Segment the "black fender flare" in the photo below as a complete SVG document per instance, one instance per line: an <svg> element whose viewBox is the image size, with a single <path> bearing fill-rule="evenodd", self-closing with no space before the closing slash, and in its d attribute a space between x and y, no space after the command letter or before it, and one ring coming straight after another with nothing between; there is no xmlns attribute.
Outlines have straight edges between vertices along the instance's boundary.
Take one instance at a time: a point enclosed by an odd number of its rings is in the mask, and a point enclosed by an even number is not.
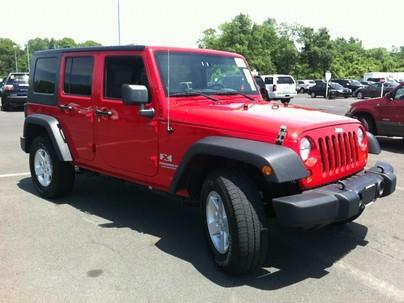
<svg viewBox="0 0 404 303"><path fill-rule="evenodd" d="M60 160L69 162L73 160L69 147L66 141L62 130L58 120L51 116L43 114L34 114L26 117L24 123L23 137L21 141L21 146L24 151L28 154L32 138L30 134L30 126L35 125L40 126L44 128L52 143L55 149L57 155Z"/></svg>
<svg viewBox="0 0 404 303"><path fill-rule="evenodd" d="M381 148L379 143L375 136L372 133L368 132L367 131L368 145L368 149L369 153L374 154L380 154L381 152Z"/></svg>
<svg viewBox="0 0 404 303"><path fill-rule="evenodd" d="M257 168L261 171L263 166L268 164L272 169L272 174L268 176L264 176L267 182L276 183L282 183L296 180L309 176L308 172L298 154L290 148L274 144L245 139L215 136L211 136L202 139L194 143L185 154L177 169L170 187L169 192L175 194L184 184L188 168L193 158L200 155L213 156L217 156L237 161L251 165Z"/></svg>

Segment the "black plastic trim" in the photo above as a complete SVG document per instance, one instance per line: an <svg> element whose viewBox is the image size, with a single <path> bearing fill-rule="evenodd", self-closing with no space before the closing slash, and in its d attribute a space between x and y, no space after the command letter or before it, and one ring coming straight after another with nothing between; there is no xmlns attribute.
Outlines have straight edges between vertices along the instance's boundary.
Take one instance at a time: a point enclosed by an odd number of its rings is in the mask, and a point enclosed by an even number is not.
<svg viewBox="0 0 404 303"><path fill-rule="evenodd" d="M368 143L368 149L369 153L374 154L380 154L381 152L381 148L379 143L375 136L372 133L368 132L367 131Z"/></svg>
<svg viewBox="0 0 404 303"><path fill-rule="evenodd" d="M249 164L257 167L260 171L264 165L268 165L272 167L273 173L269 176L265 177L268 182L279 183L287 182L297 180L308 176L308 172L305 167L301 159L296 152L291 149L286 147L268 143L244 139L215 136L211 136L200 140L193 144L184 156L179 166L169 189L170 193L175 193L183 185L184 179L190 163L193 158L200 155L213 156L217 156Z"/></svg>
<svg viewBox="0 0 404 303"><path fill-rule="evenodd" d="M328 224L334 222L342 221L357 216L367 204L376 201L377 198L389 195L395 191L396 185L396 177L392 166L386 163L378 162L374 167L363 171L351 177L335 183L294 195L276 198L272 200L274 209L279 221L285 226L309 228Z"/></svg>
<svg viewBox="0 0 404 303"><path fill-rule="evenodd" d="M68 146L61 134L58 121L53 117L47 115L39 114L34 114L25 118L24 125L23 136L20 140L21 147L25 153L29 153L29 150L32 138L30 136L29 132L29 128L33 125L37 125L43 127L46 131L54 147L58 157L62 161L72 161L72 157Z"/></svg>

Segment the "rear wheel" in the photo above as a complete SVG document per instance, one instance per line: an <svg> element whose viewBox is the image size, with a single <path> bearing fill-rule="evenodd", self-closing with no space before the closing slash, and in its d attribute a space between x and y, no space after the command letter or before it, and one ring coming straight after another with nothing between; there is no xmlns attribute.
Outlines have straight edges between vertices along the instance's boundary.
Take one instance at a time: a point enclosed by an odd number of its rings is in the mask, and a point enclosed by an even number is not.
<svg viewBox="0 0 404 303"><path fill-rule="evenodd" d="M315 92L311 92L310 95L312 98L316 98L316 93Z"/></svg>
<svg viewBox="0 0 404 303"><path fill-rule="evenodd" d="M357 118L365 128L368 131L373 134L375 134L375 128L374 123L372 118L366 115L359 115Z"/></svg>
<svg viewBox="0 0 404 303"><path fill-rule="evenodd" d="M33 140L30 150L30 169L33 182L36 189L41 196L48 198L55 198L66 194L70 192L72 188L74 180L74 168L70 163L61 161L58 158L51 142L47 136L39 136Z"/></svg>
<svg viewBox="0 0 404 303"><path fill-rule="evenodd" d="M364 97L364 96L363 92L358 92L357 95L358 100L359 99L363 99Z"/></svg>
<svg viewBox="0 0 404 303"><path fill-rule="evenodd" d="M266 232L267 221L258 190L250 180L246 178L237 176L233 173L226 170L221 170L209 176L206 180L203 185L201 196L201 204L203 220L210 249L213 255L216 264L226 272L234 274L239 274L249 272L262 265L266 256L268 244L268 240Z"/></svg>
<svg viewBox="0 0 404 303"><path fill-rule="evenodd" d="M2 111L10 111L10 105L8 103L6 98L4 97L2 97L2 105L1 107Z"/></svg>

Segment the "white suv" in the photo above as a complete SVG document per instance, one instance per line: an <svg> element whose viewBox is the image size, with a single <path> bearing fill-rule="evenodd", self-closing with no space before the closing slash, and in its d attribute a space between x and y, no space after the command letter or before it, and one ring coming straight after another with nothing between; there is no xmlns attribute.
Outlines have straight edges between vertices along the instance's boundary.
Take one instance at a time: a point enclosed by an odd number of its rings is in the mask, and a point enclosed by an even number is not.
<svg viewBox="0 0 404 303"><path fill-rule="evenodd" d="M312 87L316 85L316 82L313 80L297 80L296 91L299 93L307 93L310 87Z"/></svg>
<svg viewBox="0 0 404 303"><path fill-rule="evenodd" d="M289 103L291 99L297 95L296 88L296 83L293 77L289 75L284 75L277 74L273 75L261 75L261 77L264 81L270 100L280 100L284 103Z"/></svg>

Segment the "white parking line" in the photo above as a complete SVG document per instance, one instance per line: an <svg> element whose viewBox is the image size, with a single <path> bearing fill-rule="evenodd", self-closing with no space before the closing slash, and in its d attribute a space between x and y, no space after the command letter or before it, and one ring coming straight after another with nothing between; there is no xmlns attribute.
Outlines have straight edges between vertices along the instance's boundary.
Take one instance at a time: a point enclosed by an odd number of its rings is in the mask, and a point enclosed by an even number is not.
<svg viewBox="0 0 404 303"><path fill-rule="evenodd" d="M396 189L399 190L404 191L404 188L399 186L396 186Z"/></svg>
<svg viewBox="0 0 404 303"><path fill-rule="evenodd" d="M387 296L392 299L399 302L404 302L404 291L394 286L383 280L382 280L367 272L365 272L354 267L341 260L334 263L334 267L335 266L344 272L349 274L355 278L363 284L368 286L377 291L381 294Z"/></svg>
<svg viewBox="0 0 404 303"><path fill-rule="evenodd" d="M22 173L5 174L1 174L0 177L1 178L17 177L30 175L30 173L28 172L24 172Z"/></svg>

